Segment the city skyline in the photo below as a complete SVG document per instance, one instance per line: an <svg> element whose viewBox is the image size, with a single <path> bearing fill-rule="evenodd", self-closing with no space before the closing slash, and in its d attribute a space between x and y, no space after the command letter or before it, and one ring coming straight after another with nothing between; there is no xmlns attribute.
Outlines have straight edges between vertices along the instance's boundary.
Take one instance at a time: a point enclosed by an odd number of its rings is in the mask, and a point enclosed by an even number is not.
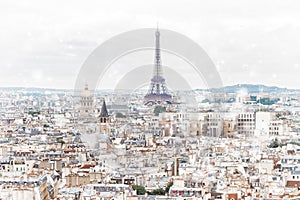
<svg viewBox="0 0 300 200"><path fill-rule="evenodd" d="M125 7L129 2L103 2L93 5L74 2L70 3L61 3L57 7L55 3L40 4L40 2L20 3L8 1L3 1L1 8L1 17L0 22L2 27L0 52L3 56L0 62L0 83L1 87L16 87L63 88L70 89L74 87L76 77L84 61L93 50L108 39L123 32L141 28L154 28L158 21L160 27L178 32L185 35L200 45L214 62L223 81L223 86L248 83L299 89L297 75L300 69L297 53L300 49L300 41L298 37L300 30L300 26L297 20L300 16L297 10L298 2L294 1L287 3L276 1L246 1L242 3L230 1L199 2L189 1L184 4L188 9L182 9L183 3L179 1L165 2L161 4L157 2L142 4L136 1L130 1L134 6ZM186 79L197 81L190 77L192 73L178 68L178 73L183 73ZM113 75L117 77L124 75L120 70L112 70ZM123 66L128 65L128 59L115 65ZM149 61L153 61L153 52L148 52ZM165 10L167 3L171 9ZM108 87L113 87L113 83L108 83ZM131 59L139 57L132 54ZM171 61L168 67L173 67ZM65 10L70 6L71 10Z"/></svg>
<svg viewBox="0 0 300 200"><path fill-rule="evenodd" d="M298 77L300 70L300 44L299 1L259 0L236 1L232 0L186 0L145 1L133 0L92 1L84 2L67 0L62 2L55 0L50 2L3 0L0 5L0 199L65 200L69 199L84 200L88 199L107 200L184 200L203 200L218 199L227 200L300 199L300 81Z"/></svg>

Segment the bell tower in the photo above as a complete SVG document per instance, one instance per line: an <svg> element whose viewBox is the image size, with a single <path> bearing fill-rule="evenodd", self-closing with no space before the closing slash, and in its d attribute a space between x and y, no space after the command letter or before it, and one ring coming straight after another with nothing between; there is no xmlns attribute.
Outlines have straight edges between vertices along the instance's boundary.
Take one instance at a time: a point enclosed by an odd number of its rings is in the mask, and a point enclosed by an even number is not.
<svg viewBox="0 0 300 200"><path fill-rule="evenodd" d="M93 113L94 108L93 107L93 97L89 89L88 88L88 84L85 84L84 90L83 90L81 95L80 98L80 117L86 119L90 117Z"/></svg>
<svg viewBox="0 0 300 200"><path fill-rule="evenodd" d="M108 113L105 100L103 100L103 103L99 117L100 127L100 132L101 134L105 134L109 135L110 133L110 125L111 119Z"/></svg>

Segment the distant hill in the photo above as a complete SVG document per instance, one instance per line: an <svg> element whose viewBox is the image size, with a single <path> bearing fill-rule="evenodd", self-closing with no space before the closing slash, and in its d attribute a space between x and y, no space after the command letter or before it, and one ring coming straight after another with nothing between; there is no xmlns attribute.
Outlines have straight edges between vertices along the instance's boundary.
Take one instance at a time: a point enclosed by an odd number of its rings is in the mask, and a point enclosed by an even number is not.
<svg viewBox="0 0 300 200"><path fill-rule="evenodd" d="M220 88L215 88L209 89L209 91L214 92L221 92L232 93L236 93L242 90L246 90L249 93L278 93L291 92L300 93L300 90L298 89L294 89L282 88L275 86L267 86L259 84L258 85L254 84L239 84L231 86L227 86Z"/></svg>
<svg viewBox="0 0 300 200"><path fill-rule="evenodd" d="M251 94L252 93L282 93L286 92L291 93L300 93L300 89L294 89L282 88L275 86L269 86L258 84L236 84L238 85L229 86L225 86L220 88L204 89L197 89L193 91L202 91L221 92L232 93L236 93L242 90L244 90ZM74 90L70 89L64 89L44 88L22 87L0 87L0 91L13 91L24 92L29 94L36 93L44 94L48 94L49 92L54 94L57 93L74 92ZM98 92L104 92L107 94L115 91L112 89L108 89L106 90L95 90Z"/></svg>
<svg viewBox="0 0 300 200"><path fill-rule="evenodd" d="M27 87L0 87L0 90L5 91L16 91L33 92L43 92L47 91L56 92L64 92L73 91L70 89L63 89L47 88L43 88Z"/></svg>

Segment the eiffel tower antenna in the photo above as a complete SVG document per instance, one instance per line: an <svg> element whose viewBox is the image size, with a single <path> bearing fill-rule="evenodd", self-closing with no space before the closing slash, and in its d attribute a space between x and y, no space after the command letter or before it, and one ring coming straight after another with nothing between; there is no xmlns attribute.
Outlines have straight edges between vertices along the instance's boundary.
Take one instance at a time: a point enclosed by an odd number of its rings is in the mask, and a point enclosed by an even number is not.
<svg viewBox="0 0 300 200"><path fill-rule="evenodd" d="M171 104L172 102L172 97L168 92L162 70L161 62L161 58L160 37L160 32L158 28L158 24L157 23L157 28L155 34L156 39L155 44L155 55L154 66L153 77L152 77L150 86L147 94L145 95L144 100L144 101L146 105L165 104L163 103Z"/></svg>

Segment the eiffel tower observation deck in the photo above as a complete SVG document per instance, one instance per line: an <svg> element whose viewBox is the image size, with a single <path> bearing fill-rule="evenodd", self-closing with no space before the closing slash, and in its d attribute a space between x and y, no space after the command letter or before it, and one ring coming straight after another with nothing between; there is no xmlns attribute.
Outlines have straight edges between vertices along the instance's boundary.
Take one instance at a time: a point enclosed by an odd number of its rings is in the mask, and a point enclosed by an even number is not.
<svg viewBox="0 0 300 200"><path fill-rule="evenodd" d="M145 105L169 104L171 104L173 100L172 99L172 95L169 94L166 86L165 79L163 76L162 68L161 63L160 39L160 33L158 27L155 34L156 38L155 57L155 63L154 67L153 76L151 80L151 83L148 91L144 98L144 101Z"/></svg>

